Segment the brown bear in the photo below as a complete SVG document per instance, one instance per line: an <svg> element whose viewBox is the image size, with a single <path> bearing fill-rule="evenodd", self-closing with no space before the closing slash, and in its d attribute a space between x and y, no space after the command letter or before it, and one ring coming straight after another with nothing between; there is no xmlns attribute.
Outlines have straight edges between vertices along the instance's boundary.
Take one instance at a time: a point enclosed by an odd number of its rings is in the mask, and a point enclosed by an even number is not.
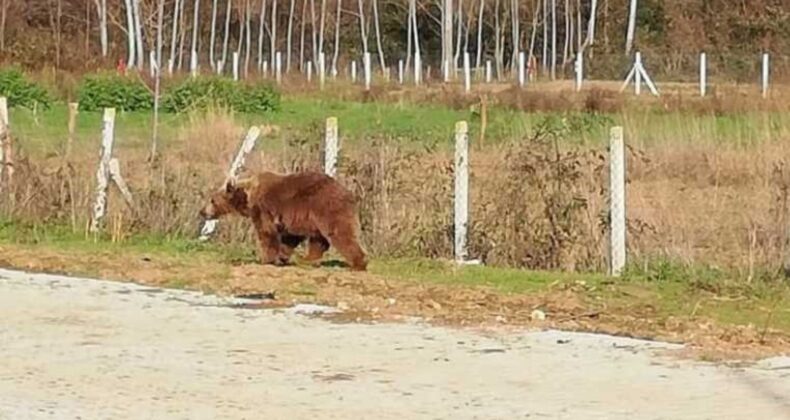
<svg viewBox="0 0 790 420"><path fill-rule="evenodd" d="M330 246L334 246L353 270L363 271L367 268L366 254L360 245L358 239L360 227L354 195L333 178L319 172L304 172L284 175L271 172L262 172L246 180L228 181L222 189L212 194L209 202L199 213L205 219L216 219L228 214L237 214L251 219L258 235L261 262L265 264L283 265L287 263L295 248L307 238L308 244L307 261L317 263Z"/></svg>

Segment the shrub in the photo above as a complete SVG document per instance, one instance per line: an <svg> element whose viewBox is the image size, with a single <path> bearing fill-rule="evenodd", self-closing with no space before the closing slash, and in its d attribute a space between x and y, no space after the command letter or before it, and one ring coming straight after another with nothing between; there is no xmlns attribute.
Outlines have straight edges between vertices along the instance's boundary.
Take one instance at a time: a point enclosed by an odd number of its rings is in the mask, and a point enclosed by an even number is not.
<svg viewBox="0 0 790 420"><path fill-rule="evenodd" d="M27 80L21 70L14 68L0 69L0 96L6 96L9 106L22 106L28 108L32 108L35 106L49 107L51 101L47 92L45 89Z"/></svg>
<svg viewBox="0 0 790 420"><path fill-rule="evenodd" d="M210 106L216 106L229 108L239 112L265 112L277 109L279 105L279 95L270 84L262 83L238 83L226 78L214 77L207 78L195 78L186 80L169 91L163 99L163 110L170 112L179 112L190 109L204 109Z"/></svg>
<svg viewBox="0 0 790 420"><path fill-rule="evenodd" d="M81 109L88 111L99 110L103 108L114 108L125 111L134 111L151 109L153 105L153 95L143 82L136 78L111 74L86 76L79 89L78 96Z"/></svg>

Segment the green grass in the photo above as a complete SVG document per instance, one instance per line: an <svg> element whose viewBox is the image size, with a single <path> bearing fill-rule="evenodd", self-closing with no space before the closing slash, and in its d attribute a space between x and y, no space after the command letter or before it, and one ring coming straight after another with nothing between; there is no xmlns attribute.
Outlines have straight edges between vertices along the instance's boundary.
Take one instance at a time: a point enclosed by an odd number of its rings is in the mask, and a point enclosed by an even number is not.
<svg viewBox="0 0 790 420"><path fill-rule="evenodd" d="M567 138L575 139L578 143L604 146L608 140L608 128L613 125L625 125L629 143L642 147L660 144L694 144L705 143L744 146L767 140L787 137L790 133L790 113L761 113L730 115L695 115L690 113L648 111L636 108L618 114L600 115L573 113L528 113L492 107L489 111L486 142L491 144L522 138L532 132L539 123L550 117L554 124L564 125L569 134ZM470 110L454 110L443 106L419 105L405 103L370 103L291 96L283 98L281 109L272 113L257 115L238 114L234 116L241 125L275 124L290 132L309 132L319 139L326 117L338 117L343 141L357 146L369 143L371 138L384 136L407 145L451 147L454 125L458 120L470 121L470 142L476 144L480 127L479 115ZM65 104L55 104L51 109L35 112L21 108L12 108L10 118L13 134L28 153L34 156L51 156L61 149L67 136L67 108ZM116 148L147 148L151 138L152 116L150 112L119 113L116 118ZM74 146L99 144L101 128L101 114L97 112L80 112ZM161 144L165 147L176 138L178 131L193 121L194 115L162 114L159 128Z"/></svg>

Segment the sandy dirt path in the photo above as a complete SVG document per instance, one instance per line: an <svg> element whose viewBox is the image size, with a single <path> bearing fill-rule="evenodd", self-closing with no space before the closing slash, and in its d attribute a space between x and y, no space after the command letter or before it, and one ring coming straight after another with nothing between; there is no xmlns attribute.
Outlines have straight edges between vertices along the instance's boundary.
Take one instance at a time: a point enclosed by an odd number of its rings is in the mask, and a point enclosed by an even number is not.
<svg viewBox="0 0 790 420"><path fill-rule="evenodd" d="M598 335L545 331L505 330L484 332L433 327L417 323L383 324L336 324L289 311L233 309L234 300L182 291L166 290L129 284L0 270L0 419L54 418L111 419L244 419L474 419L537 418L588 419L790 419L790 359L768 359L747 367L735 368L681 360L662 354L679 346Z"/></svg>

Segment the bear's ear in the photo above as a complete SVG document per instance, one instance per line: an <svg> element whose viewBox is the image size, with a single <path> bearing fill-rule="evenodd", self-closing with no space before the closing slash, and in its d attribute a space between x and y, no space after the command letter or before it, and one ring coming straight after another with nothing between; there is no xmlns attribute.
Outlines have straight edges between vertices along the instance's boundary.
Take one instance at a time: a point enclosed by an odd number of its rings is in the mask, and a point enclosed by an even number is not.
<svg viewBox="0 0 790 420"><path fill-rule="evenodd" d="M225 188L226 193L231 194L233 194L236 190L236 184L235 179L231 178L226 181Z"/></svg>

